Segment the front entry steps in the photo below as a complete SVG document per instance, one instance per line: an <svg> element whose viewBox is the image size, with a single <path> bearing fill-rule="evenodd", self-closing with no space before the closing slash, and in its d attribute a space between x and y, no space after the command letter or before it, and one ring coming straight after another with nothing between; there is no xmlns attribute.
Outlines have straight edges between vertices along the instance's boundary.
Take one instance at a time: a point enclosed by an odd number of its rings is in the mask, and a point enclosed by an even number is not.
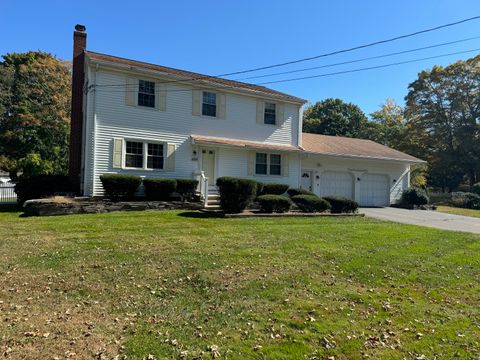
<svg viewBox="0 0 480 360"><path fill-rule="evenodd" d="M212 210L210 211L216 210L220 210L220 196L219 194L215 194L209 193L208 195L207 202L205 208L207 210Z"/></svg>

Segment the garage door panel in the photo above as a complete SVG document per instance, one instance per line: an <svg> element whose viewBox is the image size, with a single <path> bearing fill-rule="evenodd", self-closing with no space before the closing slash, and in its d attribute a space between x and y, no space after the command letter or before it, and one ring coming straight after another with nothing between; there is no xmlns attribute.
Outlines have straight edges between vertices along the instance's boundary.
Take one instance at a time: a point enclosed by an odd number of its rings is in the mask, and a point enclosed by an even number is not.
<svg viewBox="0 0 480 360"><path fill-rule="evenodd" d="M346 172L326 171L321 175L320 180L320 196L342 196L353 200L353 177L350 173Z"/></svg>
<svg viewBox="0 0 480 360"><path fill-rule="evenodd" d="M360 206L369 206L380 207L389 206L390 202L389 183L388 176L383 174L365 174L361 177L360 186Z"/></svg>

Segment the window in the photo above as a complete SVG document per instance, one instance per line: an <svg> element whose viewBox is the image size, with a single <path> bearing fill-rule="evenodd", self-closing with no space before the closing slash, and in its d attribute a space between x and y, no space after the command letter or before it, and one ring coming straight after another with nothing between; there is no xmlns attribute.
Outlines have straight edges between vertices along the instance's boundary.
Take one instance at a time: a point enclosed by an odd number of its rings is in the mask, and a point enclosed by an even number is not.
<svg viewBox="0 0 480 360"><path fill-rule="evenodd" d="M263 153L256 153L256 174L261 174L266 175L267 173L267 154Z"/></svg>
<svg viewBox="0 0 480 360"><path fill-rule="evenodd" d="M163 169L164 165L164 148L163 144L148 143L147 154L147 168L152 169Z"/></svg>
<svg viewBox="0 0 480 360"><path fill-rule="evenodd" d="M276 104L274 103L270 103L266 102L265 104L264 117L264 124L275 125L276 123Z"/></svg>
<svg viewBox="0 0 480 360"><path fill-rule="evenodd" d="M270 175L281 175L281 155L277 154L271 154L270 157Z"/></svg>
<svg viewBox="0 0 480 360"><path fill-rule="evenodd" d="M208 92L203 92L202 107L202 115L216 117L216 93Z"/></svg>
<svg viewBox="0 0 480 360"><path fill-rule="evenodd" d="M154 108L155 106L155 83L150 81L140 80L139 80L138 103L139 106L144 106Z"/></svg>
<svg viewBox="0 0 480 360"><path fill-rule="evenodd" d="M281 175L281 154L276 154L256 153L255 173L258 175Z"/></svg>
<svg viewBox="0 0 480 360"><path fill-rule="evenodd" d="M136 168L143 168L143 144L144 143L140 142L126 141L125 162L125 167Z"/></svg>

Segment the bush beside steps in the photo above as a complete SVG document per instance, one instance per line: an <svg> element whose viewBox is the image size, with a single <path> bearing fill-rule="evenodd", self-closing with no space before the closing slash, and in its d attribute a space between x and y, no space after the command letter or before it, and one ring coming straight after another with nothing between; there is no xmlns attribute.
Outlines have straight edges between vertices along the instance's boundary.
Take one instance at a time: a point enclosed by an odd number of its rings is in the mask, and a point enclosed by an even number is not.
<svg viewBox="0 0 480 360"><path fill-rule="evenodd" d="M296 195L291 198L295 204L301 211L309 213L318 212L324 212L331 209L330 203L324 199L316 196L317 195Z"/></svg>

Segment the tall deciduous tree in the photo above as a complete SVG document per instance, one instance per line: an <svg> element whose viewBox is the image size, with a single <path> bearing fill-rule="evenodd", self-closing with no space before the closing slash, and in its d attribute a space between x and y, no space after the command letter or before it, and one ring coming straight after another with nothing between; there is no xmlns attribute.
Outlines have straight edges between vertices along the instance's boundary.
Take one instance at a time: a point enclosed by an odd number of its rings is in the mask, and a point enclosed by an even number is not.
<svg viewBox="0 0 480 360"><path fill-rule="evenodd" d="M354 137L360 137L363 133L367 125L368 121L367 117L359 107L351 103L347 103L339 99L333 99L329 98L318 102L305 110L303 128L305 132L328 135Z"/></svg>
<svg viewBox="0 0 480 360"><path fill-rule="evenodd" d="M414 82L409 85L409 91L406 98L407 104L406 113L408 118L407 131L414 154L427 159L430 164L430 179L433 185L451 189L456 187L462 180L462 176L468 176L471 184L475 183L480 170L480 55L466 61L459 61L446 67L435 66L429 71L422 71Z"/></svg>
<svg viewBox="0 0 480 360"><path fill-rule="evenodd" d="M69 71L53 55L38 51L37 52L15 53L4 55L3 60L0 64L0 169L10 172L13 176L18 172L23 172L26 176L40 173L49 174L59 174L66 173L67 167L71 77Z"/></svg>

